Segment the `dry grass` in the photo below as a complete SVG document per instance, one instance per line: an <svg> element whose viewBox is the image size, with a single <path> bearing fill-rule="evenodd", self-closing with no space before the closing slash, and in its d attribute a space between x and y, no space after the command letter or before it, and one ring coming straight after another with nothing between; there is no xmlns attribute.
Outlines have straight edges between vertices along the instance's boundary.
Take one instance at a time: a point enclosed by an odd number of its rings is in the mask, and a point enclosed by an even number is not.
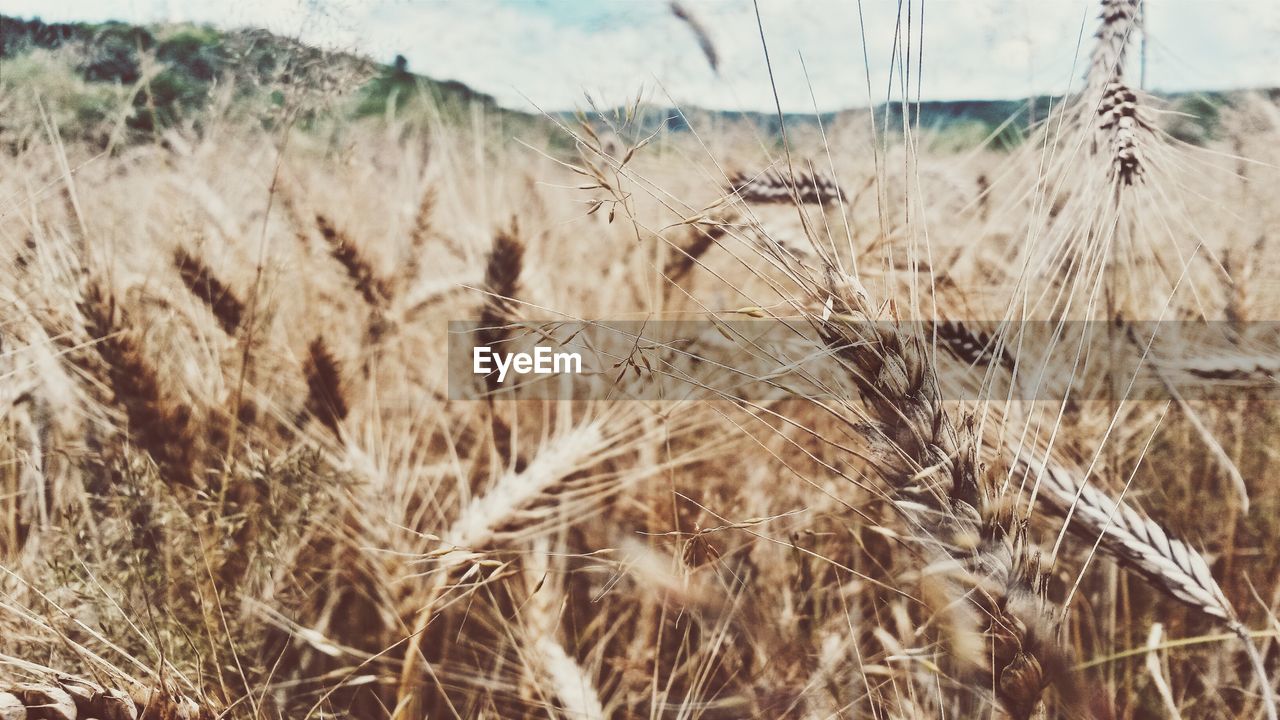
<svg viewBox="0 0 1280 720"><path fill-rule="evenodd" d="M1115 350L1081 364L1083 383L1105 383L1109 361L1143 346L1124 330L1143 320L1226 320L1231 342L1159 360L1165 373L1242 386L1275 383L1274 353L1249 328L1280 312L1269 242L1280 114L1264 97L1223 111L1227 137L1204 149L1176 143L1158 126L1158 103L1124 84L1137 2L1105 1L1084 88L1013 151L936 152L928 132L870 133L866 115L790 134L783 150L736 126L648 138L630 107L510 140L508 130L477 106L468 124L387 116L333 127L274 127L218 116L174 142L99 152L46 130L0 156L0 253L15 260L0 270L0 554L0 717L68 717L421 718L1028 718L1273 717L1280 492L1270 481L1277 420L1270 398L1242 394L1224 400L982 396L981 387L1033 382L1038 361L1076 351L1063 339L1032 348L1020 343L1018 321L1105 321L1117 329ZM472 379L485 399L449 400L448 320L477 320L487 346L524 342L534 327L573 319L718 321L719 334L679 352L721 363L802 349L834 363L811 376L797 368L686 399L511 400L495 378ZM640 343L601 374L627 389L689 357ZM760 347L723 322L747 316L788 323L799 343ZM676 3L673 9L708 47L707 31ZM911 320L937 320L937 333L916 334Z"/></svg>

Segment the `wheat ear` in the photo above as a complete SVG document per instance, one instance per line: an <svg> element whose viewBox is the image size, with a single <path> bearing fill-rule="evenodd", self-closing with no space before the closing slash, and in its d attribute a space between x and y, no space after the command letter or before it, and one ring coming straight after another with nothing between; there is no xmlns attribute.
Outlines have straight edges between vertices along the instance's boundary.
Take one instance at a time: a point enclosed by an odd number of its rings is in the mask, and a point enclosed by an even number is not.
<svg viewBox="0 0 1280 720"><path fill-rule="evenodd" d="M1054 462L1034 458L1029 448L1014 455L1013 466L1014 474L1035 479L1049 507L1066 520L1070 531L1099 546L1127 567L1133 569L1171 597L1223 622L1242 641L1261 686L1268 720L1276 720L1276 706L1274 695L1263 661L1249 634L1215 579L1205 558L1187 543L1169 534L1163 527L1123 501L1114 500L1105 492L1088 484L1082 472L1074 471Z"/></svg>
<svg viewBox="0 0 1280 720"><path fill-rule="evenodd" d="M1124 69L1128 46L1139 29L1141 0L1102 0L1099 25L1090 59L1082 108L1094 114L1094 140L1091 147L1095 155L1109 155L1109 176L1121 185L1132 185L1141 178L1144 168L1141 148L1144 137L1153 127L1140 108L1137 94L1124 80Z"/></svg>
<svg viewBox="0 0 1280 720"><path fill-rule="evenodd" d="M1172 597L1218 619L1234 622L1235 614L1202 555L1181 540L1173 537L1158 524L1127 503L1114 500L1105 492L1083 481L1083 473L1054 462L1037 459L1029 448L1013 455L1014 476L1023 476L1036 480L1049 508L1056 514L1070 519L1069 530L1091 542L1103 538L1101 548L1148 579Z"/></svg>
<svg viewBox="0 0 1280 720"><path fill-rule="evenodd" d="M423 602L417 610L412 634L408 639L401 671L397 705L392 720L407 720L421 715L421 696L416 686L418 663L424 660L421 644L449 575L465 563L480 556L478 552L496 541L513 520L555 485L590 463L592 458L608 446L609 441L599 420L583 424L563 433L544 446L522 470L505 473L487 493L474 499L464 508L445 533L440 547L426 556L440 563L440 569Z"/></svg>
<svg viewBox="0 0 1280 720"><path fill-rule="evenodd" d="M390 285L375 272L371 264L364 256L354 242L329 219L321 213L316 213L316 225L329 248L330 254L344 269L367 304L375 308L382 308L392 296Z"/></svg>
<svg viewBox="0 0 1280 720"><path fill-rule="evenodd" d="M78 306L85 329L101 364L91 366L105 374L105 384L111 389L113 402L124 411L128 435L136 445L150 455L167 479L185 485L193 485L196 480L196 467L200 444L193 426L190 409L166 396L162 388L158 371L147 357L129 329L122 309L117 307L113 296L107 293L94 281L86 281Z"/></svg>
<svg viewBox="0 0 1280 720"><path fill-rule="evenodd" d="M405 250L403 266L398 274L398 279L402 286L410 286L420 275L422 257L432 232L432 218L436 203L436 192L434 187L428 186L421 196L409 235L409 242Z"/></svg>
<svg viewBox="0 0 1280 720"><path fill-rule="evenodd" d="M546 538L539 538L526 558L524 572L531 594L523 609L524 629L531 636L529 644L531 659L539 676L536 680L546 681L562 705L567 716L584 720L604 720L607 716L590 674L583 668L558 639L556 630L560 623L560 601L564 598L558 583L552 575L551 559Z"/></svg>
<svg viewBox="0 0 1280 720"><path fill-rule="evenodd" d="M955 580L972 586L972 592L960 593L988 621L986 628L990 681L1002 708L1012 720L1027 720L1041 707L1044 689L1066 675L1065 652L1057 646L1052 628L1058 623L1047 599L1038 557L1027 540L1025 526L1014 522L1001 498L999 485L978 461L978 441L972 416L957 422L943 409L933 361L920 338L903 335L893 323L875 322L862 284L828 267L823 311L813 319L827 344L846 365L863 398L871 422L867 428L877 469L893 488L892 501L934 558L930 566L953 567L961 573Z"/></svg>
<svg viewBox="0 0 1280 720"><path fill-rule="evenodd" d="M1122 500L1114 500L1104 491L1088 483L1082 471L1070 468L1051 457L1040 458L1034 449L1010 436L1006 445L1019 449L1011 457L1011 474L1036 482L1037 498L1052 512L1065 519L1069 531L1090 543L1095 543L1124 566L1139 573L1172 598L1221 621L1245 643L1246 651L1262 685L1269 720L1275 704L1262 661L1245 628L1212 574L1209 564L1201 554L1184 541L1173 536L1159 524ZM952 352L963 360L990 363L997 358L989 353L970 360L972 346L1002 348L1001 344L957 321L952 321L939 326L939 337ZM1000 364L1012 369L1012 363L1001 359Z"/></svg>
<svg viewBox="0 0 1280 720"><path fill-rule="evenodd" d="M1188 543L1173 536L1159 524L1122 500L1114 500L1104 491L1088 483L1082 471L1070 468L1051 457L1039 457L1034 448L1026 446L1015 437L1009 437L1006 445L1017 448L1011 459L1011 475L1034 480L1038 497L1050 511L1065 519L1069 531L1090 543L1095 543L1124 566L1139 573L1172 598L1221 621L1244 642L1252 664L1261 681L1270 720L1275 705L1263 664L1245 628L1213 576L1208 561ZM973 346L1002 348L1001 344L958 321L949 321L938 326L938 337L960 360L990 364L997 358L989 352L974 355ZM1012 370L1011 357L1001 355L1000 364Z"/></svg>
<svg viewBox="0 0 1280 720"><path fill-rule="evenodd" d="M227 334L234 336L240 325L245 312L245 305L226 284L219 280L209 267L198 258L180 247L175 250L174 264L186 288L207 306Z"/></svg>
<svg viewBox="0 0 1280 720"><path fill-rule="evenodd" d="M309 415L326 427L337 437L341 437L341 424L348 414L348 406L343 388L340 367L322 337L316 337L309 346L307 359L304 369L308 390L305 408Z"/></svg>
<svg viewBox="0 0 1280 720"><path fill-rule="evenodd" d="M1121 79L1130 41L1139 29L1140 0L1100 0L1099 25L1094 37L1095 41L1090 54L1090 61L1086 76L1087 87L1099 92L1108 83Z"/></svg>
<svg viewBox="0 0 1280 720"><path fill-rule="evenodd" d="M671 284L678 285L698 263L700 257L727 235L730 227L731 219L723 219L690 225L687 238L679 245L672 246L676 254L668 259L662 272Z"/></svg>
<svg viewBox="0 0 1280 720"><path fill-rule="evenodd" d="M514 316L513 300L518 293L523 264L524 246L520 239L518 229L513 222L510 229L497 232L494 236L492 246L487 256L484 283L486 295L480 314L481 340L487 344L495 344L506 338L505 328L500 327Z"/></svg>
<svg viewBox="0 0 1280 720"><path fill-rule="evenodd" d="M755 175L738 172L730 175L728 191L746 202L765 204L794 202L802 204L828 205L838 202L840 198L846 197L835 179L814 171L800 172L793 176L785 174L773 167Z"/></svg>
<svg viewBox="0 0 1280 720"><path fill-rule="evenodd" d="M133 684L128 692L107 688L97 684L61 675L55 682L19 684L0 690L0 719L7 720L46 718L53 720L77 720L131 718L141 718L161 720L212 720L219 715L207 705L164 689L152 689Z"/></svg>
<svg viewBox="0 0 1280 720"><path fill-rule="evenodd" d="M698 41L699 47L712 71L718 74L719 70L719 56L715 46L705 26L692 11L683 3L678 0L672 0L669 5L673 16L687 25Z"/></svg>

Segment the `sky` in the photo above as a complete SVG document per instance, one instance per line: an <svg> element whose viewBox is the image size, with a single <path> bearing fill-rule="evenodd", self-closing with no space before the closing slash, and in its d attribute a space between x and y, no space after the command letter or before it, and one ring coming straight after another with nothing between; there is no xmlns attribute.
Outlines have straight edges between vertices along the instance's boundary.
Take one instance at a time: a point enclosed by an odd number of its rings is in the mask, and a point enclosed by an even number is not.
<svg viewBox="0 0 1280 720"><path fill-rule="evenodd" d="M759 24L753 0L683 0L709 33L720 59L718 74L705 61L692 30L673 15L664 0L53 0L0 0L0 13L56 21L120 19L132 22L189 21L228 27L259 26L324 47L353 50L385 62L404 54L411 70L442 80L459 80L515 109L562 110L585 106L588 94L603 107L623 103L641 93L651 102L731 110L773 110L775 85L784 111L807 112L859 107L902 95L903 74L894 57L908 44L911 57L910 97L941 100L1013 98L1062 93L1077 87L1096 19L1096 0L759 0ZM1231 89L1280 85L1280 0L1146 0L1146 89L1162 91ZM761 41L762 27L773 72L771 85ZM1128 73L1133 84L1140 81L1136 60Z"/></svg>

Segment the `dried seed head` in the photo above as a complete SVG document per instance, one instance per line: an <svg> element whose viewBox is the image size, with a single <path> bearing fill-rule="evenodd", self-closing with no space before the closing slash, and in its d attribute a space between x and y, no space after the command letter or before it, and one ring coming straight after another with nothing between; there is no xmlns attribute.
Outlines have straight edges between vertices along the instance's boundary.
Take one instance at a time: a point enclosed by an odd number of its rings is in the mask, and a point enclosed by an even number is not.
<svg viewBox="0 0 1280 720"><path fill-rule="evenodd" d="M1144 134L1151 131L1152 126L1142 115L1136 93L1122 82L1107 83L1098 107L1097 126L1098 139L1095 143L1096 151L1108 151L1112 159L1110 175L1113 179L1125 185L1131 185L1141 178L1143 171L1140 143Z"/></svg>
<svg viewBox="0 0 1280 720"><path fill-rule="evenodd" d="M235 335L244 315L245 307L228 286L217 278L209 267L198 258L190 254L182 247L175 249L174 264L184 284L192 294L205 303L228 335Z"/></svg>
<svg viewBox="0 0 1280 720"><path fill-rule="evenodd" d="M342 385L340 368L322 337L317 337L311 342L305 369L308 390L308 394L305 407L309 414L337 436L341 436L341 423L348 415L348 407Z"/></svg>
<svg viewBox="0 0 1280 720"><path fill-rule="evenodd" d="M316 225L330 249L330 254L345 270L366 303L375 308L382 308L392 297L391 286L375 272L371 264L351 239L322 214L316 213Z"/></svg>
<svg viewBox="0 0 1280 720"><path fill-rule="evenodd" d="M846 198L835 179L815 172L800 172L793 178L772 167L765 172L753 175L740 172L730 175L728 192L737 194L743 201L755 203L785 203L797 200L802 204L812 204L827 205L837 203L839 198Z"/></svg>
<svg viewBox="0 0 1280 720"><path fill-rule="evenodd" d="M958 601L967 602L989 620L984 634L989 645L990 683L1007 713L1016 720L1025 720L1040 706L1041 697L1049 682L1045 664L1063 665L1055 659L1063 653L1052 641L1053 633L1043 630L1056 622L1045 593L1045 580L1023 523L1013 520L1010 503L1002 501L1001 483L979 462L977 427L972 415L954 419L943 407L931 356L922 338L908 335L905 328L893 323L858 320L870 316L870 304L863 293L856 293L829 267L822 314L813 317L825 341L850 370L877 432L894 445L898 458L878 468L892 487L896 506L911 525L931 561L930 567L947 570Z"/></svg>

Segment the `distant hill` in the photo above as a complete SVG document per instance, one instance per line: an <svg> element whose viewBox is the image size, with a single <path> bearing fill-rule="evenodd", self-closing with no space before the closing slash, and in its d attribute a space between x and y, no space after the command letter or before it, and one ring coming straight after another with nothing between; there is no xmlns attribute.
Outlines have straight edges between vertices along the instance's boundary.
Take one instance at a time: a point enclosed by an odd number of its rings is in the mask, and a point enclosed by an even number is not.
<svg viewBox="0 0 1280 720"><path fill-rule="evenodd" d="M40 52L57 59L77 83L65 89L66 101L76 105L68 121L105 144L112 111L122 97L133 106L123 125L131 138L147 138L165 127L185 125L198 129L215 102L270 124L295 109L303 123L323 112L344 113L352 117L393 116L402 119L427 116L448 120L469 118L475 106L514 127L547 126L539 117L499 107L494 99L459 82L438 80L412 73L403 58L388 66L351 53L322 50L260 29L219 30L194 24L139 26L123 23L49 23L0 15L0 88L23 82L40 82ZM955 139L956 145L973 144L989 137L995 147L1015 145L1058 98L1042 97L1029 101L932 101L910 105L912 123ZM720 123L747 123L767 137L780 134L776 114L709 110L649 108L644 115L645 131L678 131ZM1232 93L1189 93L1167 97L1171 105L1191 117L1175 117L1170 126L1181 138L1199 143L1214 135L1219 105L1232 102ZM784 115L788 127L799 128L867 115L863 109L831 113ZM890 133L903 126L903 104L895 103L875 108L877 127ZM9 124L0 117L0 135Z"/></svg>
<svg viewBox="0 0 1280 720"><path fill-rule="evenodd" d="M970 147L984 141L997 150L1012 148L1023 140L1032 126L1045 120L1050 112L1064 102L1062 97L1041 96L1022 100L986 100L930 101L910 104L907 122L956 147ZM1190 92L1156 95L1174 112L1160 115L1158 121L1163 129L1178 139L1201 145L1217 136L1220 108L1238 103L1247 94L1260 95L1274 102L1280 101L1280 89L1267 90ZM645 136L659 130L676 132L744 122L763 137L780 138L781 124L777 113L710 110L699 108L648 108L642 115L637 132ZM868 108L859 108L823 113L783 113L782 120L790 130L816 129L819 125L829 130L843 122L870 123ZM874 107L874 121L878 132L899 134L904 126L905 105L899 101ZM573 113L561 113L561 117L570 118Z"/></svg>
<svg viewBox="0 0 1280 720"><path fill-rule="evenodd" d="M180 125L201 126L207 111L219 101L224 109L273 122L290 109L299 111L303 123L323 111L361 116L409 115L430 110L436 117L454 115L481 105L489 114L528 122L532 116L500 108L491 96L480 93L460 82L440 81L410 72L402 58L388 66L351 53L324 50L260 29L219 30L212 27L186 24L141 26L118 22L94 23L48 23L0 15L0 86L11 90L21 82L40 86L41 93L58 90L75 106L72 118L88 135L95 123L110 122L107 97L125 97L133 106L124 125L134 137L149 137L154 130Z"/></svg>

